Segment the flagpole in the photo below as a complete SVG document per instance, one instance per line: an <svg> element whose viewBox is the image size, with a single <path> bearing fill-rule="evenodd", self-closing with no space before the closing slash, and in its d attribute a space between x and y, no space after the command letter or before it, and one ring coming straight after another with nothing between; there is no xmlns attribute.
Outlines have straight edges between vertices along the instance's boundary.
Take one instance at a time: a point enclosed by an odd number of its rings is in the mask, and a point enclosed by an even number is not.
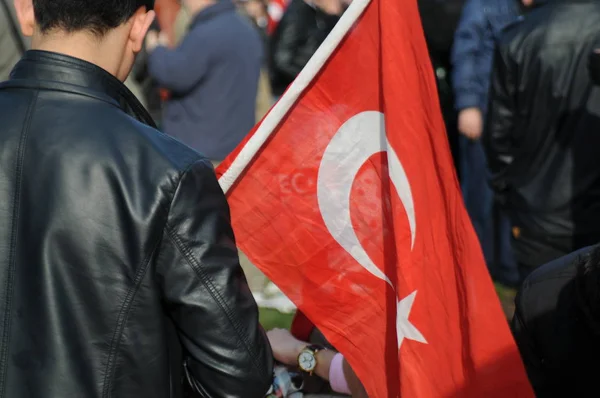
<svg viewBox="0 0 600 398"><path fill-rule="evenodd" d="M332 31L282 97L269 112L254 134L248 141L219 180L222 190L227 193L269 138L306 88L309 86L344 38L358 20L372 0L353 0L350 6L345 12Z"/></svg>

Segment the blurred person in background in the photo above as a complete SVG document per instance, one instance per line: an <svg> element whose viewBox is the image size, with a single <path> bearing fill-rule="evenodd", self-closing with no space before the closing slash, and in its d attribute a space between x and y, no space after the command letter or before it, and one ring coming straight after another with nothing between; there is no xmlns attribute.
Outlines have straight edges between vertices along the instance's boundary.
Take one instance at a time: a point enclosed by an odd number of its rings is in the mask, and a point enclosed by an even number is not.
<svg viewBox="0 0 600 398"><path fill-rule="evenodd" d="M267 32L270 36L273 34L282 18L289 4L290 0L268 0L267 8L269 19L268 23Z"/></svg>
<svg viewBox="0 0 600 398"><path fill-rule="evenodd" d="M176 40L181 40L174 46L169 46L168 36L164 33L150 32L146 40L146 47L149 54L148 64L150 73L160 85L169 91L164 108L162 127L167 134L174 136L210 159L215 167L239 144L255 125L257 116L257 100L260 74L263 64L264 50L260 35L249 19L239 13L234 2L230 0L184 0L174 26ZM251 291L257 294L257 299L267 283L265 276L253 265L243 253L239 252L240 262L246 274Z"/></svg>
<svg viewBox="0 0 600 398"><path fill-rule="evenodd" d="M29 40L22 35L16 16L16 11L14 7L14 0L0 0L0 81L7 80L14 66L29 46Z"/></svg>
<svg viewBox="0 0 600 398"><path fill-rule="evenodd" d="M460 179L459 160L459 145L458 141L459 135L456 125L457 121L457 113L455 109L454 96L452 89L452 66L450 60L450 55L454 40L454 36L465 0L418 0L418 5L427 45L436 80L441 109L456 170Z"/></svg>
<svg viewBox="0 0 600 398"><path fill-rule="evenodd" d="M192 18L188 32L176 48L170 48L167 35L163 32L150 31L146 40L146 48L148 52L148 66L150 74L161 86L169 90L169 97L166 103L163 118L163 128L165 132L204 154L216 164L222 161L242 140L253 127L256 121L256 101L259 77L262 64L263 48L259 34L247 19L237 13L235 5L231 0L183 0L183 6Z"/></svg>
<svg viewBox="0 0 600 398"><path fill-rule="evenodd" d="M139 94L134 93L146 108L159 128L162 124L163 99L160 88L155 80L150 75L148 69L148 55L144 48L138 55L135 62L131 73L126 82L128 88L132 89L132 81L135 85L133 87ZM151 28L157 29L160 27L155 20Z"/></svg>
<svg viewBox="0 0 600 398"><path fill-rule="evenodd" d="M163 32L167 35L170 45L175 45L177 41L175 35L176 35L175 28L175 22L178 14L182 8L180 0L155 0L156 23L162 32Z"/></svg>
<svg viewBox="0 0 600 398"><path fill-rule="evenodd" d="M242 11L253 23L260 33L264 41L266 41L268 33L267 31L269 22L269 17L267 7L268 6L265 0L237 0L236 2Z"/></svg>
<svg viewBox="0 0 600 398"><path fill-rule="evenodd" d="M453 83L458 113L458 129L460 133L462 188L465 203L481 244L488 267L494 280L511 287L519 284L519 276L511 245L511 225L507 216L494 201L494 196L489 183L490 175L481 138L484 133L484 119L488 109L490 80L492 72L495 47L504 28L518 19L522 13L525 5L518 0L467 0L455 37L452 54L453 72Z"/></svg>
<svg viewBox="0 0 600 398"><path fill-rule="evenodd" d="M260 34L263 44L263 49L268 47L268 32L269 16L267 12L267 6L264 0L235 0L234 2L242 15L250 20ZM271 90L266 63L266 57L263 57L263 65L259 79L256 108L256 121L261 120L272 106L272 99ZM190 14L186 7L181 7L175 19L174 30L175 45L179 45L188 32L191 19Z"/></svg>
<svg viewBox="0 0 600 398"><path fill-rule="evenodd" d="M346 6L344 2L337 0L292 0L271 38L269 52L269 60L271 79L271 85L275 99L279 98L302 70L333 28L338 21Z"/></svg>
<svg viewBox="0 0 600 398"><path fill-rule="evenodd" d="M600 246L590 246L541 267L530 275L523 284L515 301L516 309L512 324L513 333L533 388L538 398L568 397L597 397L599 392L597 377L600 351Z"/></svg>
<svg viewBox="0 0 600 398"><path fill-rule="evenodd" d="M491 96L486 129L483 138L487 151L493 186L497 200L507 208L513 228L513 247L522 280L539 266L583 247L600 242L600 158L597 153L600 143L600 90L594 86L589 69L589 57L597 46L600 35L600 3L594 0L555 0L535 7L522 20L510 26L503 34L495 57Z"/></svg>
<svg viewBox="0 0 600 398"><path fill-rule="evenodd" d="M257 30L260 34L262 39L264 48L268 48L268 36L269 16L267 8L268 6L266 0L238 0L237 3L242 13L251 20ZM264 117L271 107L273 103L272 98L272 92L269 79L267 57L263 57L263 66L260 73L256 107L256 121L260 120Z"/></svg>
<svg viewBox="0 0 600 398"><path fill-rule="evenodd" d="M163 102L167 100L169 95L167 90L160 87L154 78L149 74L148 67L148 53L144 47L137 58L131 76L139 83L142 94L146 102L146 107L160 129L162 126ZM156 14L156 18L151 27L150 30L162 31L168 39L168 43L172 48L176 43L176 33L175 24L177 16L182 7L179 0L156 0L154 9Z"/></svg>
<svg viewBox="0 0 600 398"><path fill-rule="evenodd" d="M0 84L0 292L0 336L0 397L56 397L138 397L151 398L180 397L185 384L198 396L263 398L272 382L273 360L268 338L259 324L258 311L240 267L227 202L208 160L189 147L156 130L151 117L122 82L126 80L154 17L151 0L19 0L15 3L23 33L32 37L32 47L15 67L10 80Z"/></svg>
<svg viewBox="0 0 600 398"><path fill-rule="evenodd" d="M175 18L173 27L174 39L174 46L180 45L189 30L190 24L192 20L192 16L190 15L190 11L184 6L182 5L179 10Z"/></svg>

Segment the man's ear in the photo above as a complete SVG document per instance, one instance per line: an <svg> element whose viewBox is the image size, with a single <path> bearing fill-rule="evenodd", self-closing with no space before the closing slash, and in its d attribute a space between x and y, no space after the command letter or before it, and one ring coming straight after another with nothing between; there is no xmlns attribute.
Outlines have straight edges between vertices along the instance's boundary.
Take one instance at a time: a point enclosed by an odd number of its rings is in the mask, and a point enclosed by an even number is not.
<svg viewBox="0 0 600 398"><path fill-rule="evenodd" d="M132 50L136 53L138 53L142 50L145 38L148 31L151 25L155 18L155 11L146 11L145 7L141 7L132 17L132 24L129 38L131 45Z"/></svg>
<svg viewBox="0 0 600 398"><path fill-rule="evenodd" d="M30 38L33 34L36 26L34 9L32 0L14 0L14 6L16 11L17 17L19 21L23 35Z"/></svg>

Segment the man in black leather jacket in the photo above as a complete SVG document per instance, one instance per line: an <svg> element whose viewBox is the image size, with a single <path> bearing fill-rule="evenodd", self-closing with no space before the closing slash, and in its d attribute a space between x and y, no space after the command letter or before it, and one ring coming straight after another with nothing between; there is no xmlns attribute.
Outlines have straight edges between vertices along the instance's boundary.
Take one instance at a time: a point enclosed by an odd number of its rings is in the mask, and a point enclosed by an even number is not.
<svg viewBox="0 0 600 398"><path fill-rule="evenodd" d="M593 86L588 69L588 60L600 34L600 3L593 0L555 0L532 10L523 20L509 27L500 43L496 57L487 130L484 138L497 197L508 209L513 226L515 255L523 278L536 267L568 253L600 241L600 133L600 90Z"/></svg>
<svg viewBox="0 0 600 398"><path fill-rule="evenodd" d="M538 398L557 397L598 397L598 359L600 355L600 292L598 288L600 281L600 246L591 246L556 260L536 270L525 281L515 301L516 309L512 325L512 329L531 383Z"/></svg>
<svg viewBox="0 0 600 398"><path fill-rule="evenodd" d="M209 162L194 151L154 129L151 118L122 83L127 76L153 17L151 0L17 0L23 33L33 34L33 47L14 68L11 80L0 85L0 339L0 398L132 397L149 398L181 397L184 379L198 397L263 397L272 381L272 355L268 341L258 322L257 308L240 267L229 217L228 206Z"/></svg>
<svg viewBox="0 0 600 398"><path fill-rule="evenodd" d="M305 66L334 27L343 9L325 10L320 5L326 1L291 0L290 4L272 36L270 41L269 56L271 83L273 95L277 97L281 96Z"/></svg>

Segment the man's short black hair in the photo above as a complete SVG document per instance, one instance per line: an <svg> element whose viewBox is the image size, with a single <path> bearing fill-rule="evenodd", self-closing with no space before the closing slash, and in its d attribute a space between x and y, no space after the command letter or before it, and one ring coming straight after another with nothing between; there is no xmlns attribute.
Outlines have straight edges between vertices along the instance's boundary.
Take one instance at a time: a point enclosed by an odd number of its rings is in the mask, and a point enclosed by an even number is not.
<svg viewBox="0 0 600 398"><path fill-rule="evenodd" d="M33 0L36 21L43 34L56 28L70 33L80 31L87 30L101 36L124 23L132 17L139 8L146 7L149 11L154 5L154 0Z"/></svg>

